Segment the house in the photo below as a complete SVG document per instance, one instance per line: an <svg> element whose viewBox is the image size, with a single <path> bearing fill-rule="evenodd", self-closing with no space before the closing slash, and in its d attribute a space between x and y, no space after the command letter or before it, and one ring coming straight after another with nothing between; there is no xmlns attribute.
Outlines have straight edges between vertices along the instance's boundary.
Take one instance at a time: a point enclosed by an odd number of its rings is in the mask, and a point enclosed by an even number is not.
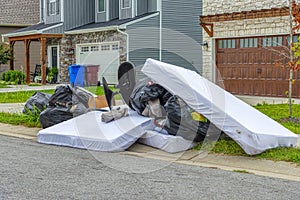
<svg viewBox="0 0 300 200"><path fill-rule="evenodd" d="M59 76L60 82L69 82L68 68L71 64L75 64L98 66L98 80L105 76L109 83L117 83L117 68L120 63L127 60L133 62L138 69L145 61L149 57L163 61L176 64L197 71L201 73L202 67L202 56L201 51L202 35L202 31L199 25L199 15L202 11L202 0L195 0L184 2L177 0L167 1L169 0L41 0L41 6L42 20L39 24L26 28L21 31L10 33L6 35L11 43L18 40L29 41L37 40L41 41L41 55L43 68L56 65L59 69Z"/></svg>
<svg viewBox="0 0 300 200"><path fill-rule="evenodd" d="M39 22L40 20L40 0L30 0L26 1L12 0L2 0L0 4L1 9L0 12L0 42L7 42L9 41L2 36L5 34L11 32L30 26ZM17 42L14 49L15 61L15 69L21 70L22 66L25 66L25 60L24 56L25 48L24 42ZM39 63L40 58L39 55L39 43L32 43L32 55L30 64L33 65L36 63ZM5 71L9 69L9 65L1 65L0 72Z"/></svg>
<svg viewBox="0 0 300 200"><path fill-rule="evenodd" d="M200 18L200 23L203 29L203 42L207 42L209 47L203 54L203 74L211 80L223 87L233 94L243 96L279 97L286 98L289 86L289 69L280 67L283 64L287 64L289 60L289 43L290 26L289 1L278 0L270 1L255 1L233 0L218 1L216 0L203 0L203 12ZM300 75L298 71L294 73L293 97L300 97ZM293 35L293 41L297 41L297 35Z"/></svg>

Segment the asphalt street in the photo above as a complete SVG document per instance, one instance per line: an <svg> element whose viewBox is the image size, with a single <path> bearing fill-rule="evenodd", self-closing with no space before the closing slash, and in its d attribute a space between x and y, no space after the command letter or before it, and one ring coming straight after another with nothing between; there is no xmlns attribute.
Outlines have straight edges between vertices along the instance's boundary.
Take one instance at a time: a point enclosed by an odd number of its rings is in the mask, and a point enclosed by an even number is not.
<svg viewBox="0 0 300 200"><path fill-rule="evenodd" d="M71 148L40 144L33 141L4 136L0 136L0 199L232 199L300 199L300 182L296 182L235 172L231 172L208 168L170 163L163 161L142 158L115 153L94 152Z"/></svg>

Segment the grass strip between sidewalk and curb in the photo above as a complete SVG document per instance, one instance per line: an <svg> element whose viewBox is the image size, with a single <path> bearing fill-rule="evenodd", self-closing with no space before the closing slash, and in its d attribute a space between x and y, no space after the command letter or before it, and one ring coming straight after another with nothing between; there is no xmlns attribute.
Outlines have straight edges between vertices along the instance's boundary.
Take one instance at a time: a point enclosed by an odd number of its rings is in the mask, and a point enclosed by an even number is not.
<svg viewBox="0 0 300 200"><path fill-rule="evenodd" d="M214 147L211 151L211 153L221 154L233 156L243 156L257 158L262 159L266 159L274 161L282 161L291 162L296 164L300 166L300 149L298 148L280 147L272 149L270 149L260 154L251 156L245 153L241 147L234 141L231 139L221 139L216 142L216 143ZM198 144L198 145L194 147L194 150L200 150L201 148L201 143Z"/></svg>
<svg viewBox="0 0 300 200"><path fill-rule="evenodd" d="M28 127L41 127L39 121L39 117L38 115L30 114L26 115L28 114L10 113L8 113L0 112L0 122L3 123L15 125L22 125Z"/></svg>

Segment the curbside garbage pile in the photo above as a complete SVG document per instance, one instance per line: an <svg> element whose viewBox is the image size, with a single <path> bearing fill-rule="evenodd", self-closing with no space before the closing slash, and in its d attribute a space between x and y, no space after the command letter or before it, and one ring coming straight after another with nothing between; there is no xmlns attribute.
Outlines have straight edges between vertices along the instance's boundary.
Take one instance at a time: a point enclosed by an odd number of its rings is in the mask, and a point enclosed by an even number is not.
<svg viewBox="0 0 300 200"><path fill-rule="evenodd" d="M249 155L259 154L268 149L281 146L296 147L298 136L271 119L216 85L207 80L195 72L173 65L151 59L147 59L142 71L147 77L136 84L132 91L127 105L109 107L107 102L99 109L90 106L98 104L95 100L100 98L80 87L72 87L68 85L59 86L51 97L44 94L34 94L25 105L24 112L31 111L35 112L37 107L40 111L40 123L43 128L38 135L38 142L43 143L109 152L124 151L137 141L144 144L172 153L186 150L191 148L198 142L208 139L217 140L222 134L235 140L243 149Z"/></svg>

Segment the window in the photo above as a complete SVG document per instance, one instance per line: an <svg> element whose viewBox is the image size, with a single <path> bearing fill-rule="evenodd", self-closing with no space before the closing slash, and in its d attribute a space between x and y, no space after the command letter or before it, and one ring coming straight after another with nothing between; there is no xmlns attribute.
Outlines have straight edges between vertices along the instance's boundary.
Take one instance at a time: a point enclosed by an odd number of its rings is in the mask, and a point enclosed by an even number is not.
<svg viewBox="0 0 300 200"><path fill-rule="evenodd" d="M294 43L299 41L298 40L299 35L294 35L293 37L293 41ZM288 45L290 42L290 36L289 36L286 38L287 40Z"/></svg>
<svg viewBox="0 0 300 200"><path fill-rule="evenodd" d="M113 44L112 46L112 50L118 50L119 48L118 44Z"/></svg>
<svg viewBox="0 0 300 200"><path fill-rule="evenodd" d="M132 1L128 0L122 0L122 8L130 8L131 7L130 2Z"/></svg>
<svg viewBox="0 0 300 200"><path fill-rule="evenodd" d="M240 48L257 48L258 46L258 39L256 38L242 38L244 39L240 39Z"/></svg>
<svg viewBox="0 0 300 200"><path fill-rule="evenodd" d="M104 12L105 10L105 0L98 0L98 12Z"/></svg>
<svg viewBox="0 0 300 200"><path fill-rule="evenodd" d="M282 40L282 36L276 36L272 37L264 37L262 40L262 46L265 47L274 47L281 46L283 45Z"/></svg>
<svg viewBox="0 0 300 200"><path fill-rule="evenodd" d="M102 51L109 51L110 49L110 45L102 45L101 48Z"/></svg>
<svg viewBox="0 0 300 200"><path fill-rule="evenodd" d="M82 48L81 46L81 51L82 53L87 52L89 52L89 47L87 46L83 46Z"/></svg>
<svg viewBox="0 0 300 200"><path fill-rule="evenodd" d="M219 40L218 43L219 48L236 48L236 46L235 39L225 39L223 40Z"/></svg>
<svg viewBox="0 0 300 200"><path fill-rule="evenodd" d="M93 52L98 51L99 51L99 46L91 46L91 51L95 51Z"/></svg>
<svg viewBox="0 0 300 200"><path fill-rule="evenodd" d="M48 15L55 15L59 14L59 0L48 0L48 7L47 9Z"/></svg>

